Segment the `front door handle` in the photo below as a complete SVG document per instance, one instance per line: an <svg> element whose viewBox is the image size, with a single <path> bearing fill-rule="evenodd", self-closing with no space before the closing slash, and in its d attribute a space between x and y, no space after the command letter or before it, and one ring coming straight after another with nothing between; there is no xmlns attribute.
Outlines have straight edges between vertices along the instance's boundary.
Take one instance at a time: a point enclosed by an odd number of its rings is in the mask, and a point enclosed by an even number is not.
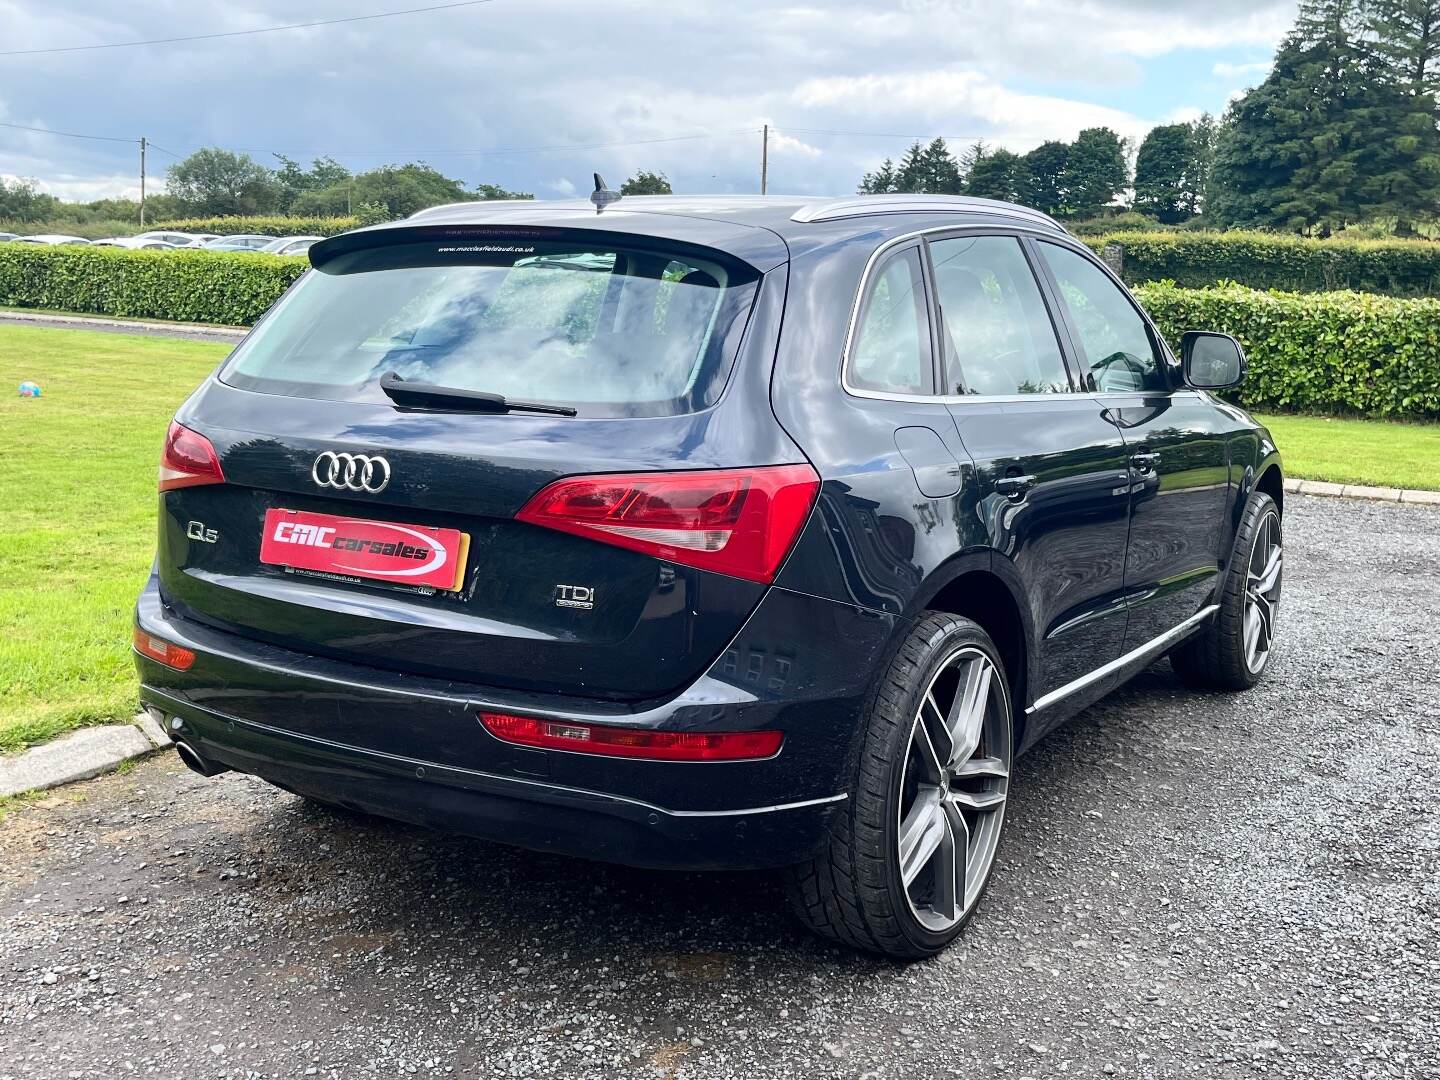
<svg viewBox="0 0 1440 1080"><path fill-rule="evenodd" d="M1160 464L1161 456L1158 452L1140 451L1132 455L1130 459L1131 465L1139 472L1143 474L1153 471Z"/></svg>
<svg viewBox="0 0 1440 1080"><path fill-rule="evenodd" d="M1037 479L1034 475L1008 475L998 479L995 483L995 490L1008 498L1019 500L1036 483Z"/></svg>

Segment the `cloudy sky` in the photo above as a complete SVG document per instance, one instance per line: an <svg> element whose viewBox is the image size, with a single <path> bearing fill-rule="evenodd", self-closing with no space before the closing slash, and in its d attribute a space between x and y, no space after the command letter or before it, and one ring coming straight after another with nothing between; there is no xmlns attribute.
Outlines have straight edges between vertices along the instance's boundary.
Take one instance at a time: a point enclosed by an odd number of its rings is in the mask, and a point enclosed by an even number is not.
<svg viewBox="0 0 1440 1080"><path fill-rule="evenodd" d="M1138 136L1155 123L1221 111L1232 94L1262 78L1275 45L1294 16L1295 0L1210 0L1204 5L1155 0L816 0L805 5L739 0L491 0L471 6L300 30L140 47L0 56L0 123L153 143L150 173L205 144L243 150L269 165L274 151L304 160L328 153L355 170L419 157L470 185L484 180L554 198L582 188L595 168L615 185L639 167L666 172L678 191L755 191L758 187L761 124L771 123L771 192L851 192L862 173L918 136L985 141L1020 151L1099 123ZM422 0L0 0L0 53L228 32L443 3ZM70 138L0 126L0 175L28 177L65 199L136 194L138 169L134 144Z"/></svg>

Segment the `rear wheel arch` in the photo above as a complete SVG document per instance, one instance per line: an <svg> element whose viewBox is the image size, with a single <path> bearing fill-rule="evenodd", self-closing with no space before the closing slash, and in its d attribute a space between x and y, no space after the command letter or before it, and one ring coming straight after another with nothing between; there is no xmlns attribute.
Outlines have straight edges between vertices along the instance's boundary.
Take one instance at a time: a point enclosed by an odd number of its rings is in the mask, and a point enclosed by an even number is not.
<svg viewBox="0 0 1440 1080"><path fill-rule="evenodd" d="M1261 491L1270 496L1283 520L1284 512L1284 486L1282 472L1278 462L1271 462L1263 468L1255 484L1255 490Z"/></svg>
<svg viewBox="0 0 1440 1080"><path fill-rule="evenodd" d="M984 629L1000 652L1011 690L1015 745L1019 746L1023 731L1031 637L1024 606L1010 584L991 570L971 565L958 567L958 573L936 582L921 608L954 614L972 620Z"/></svg>

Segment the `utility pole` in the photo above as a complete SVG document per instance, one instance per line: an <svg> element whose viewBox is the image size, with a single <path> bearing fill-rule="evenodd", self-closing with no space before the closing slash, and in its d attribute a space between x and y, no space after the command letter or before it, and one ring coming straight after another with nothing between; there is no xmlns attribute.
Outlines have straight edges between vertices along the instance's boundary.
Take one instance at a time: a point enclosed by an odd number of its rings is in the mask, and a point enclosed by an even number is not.
<svg viewBox="0 0 1440 1080"><path fill-rule="evenodd" d="M145 225L146 170L146 157L147 139L142 136L139 141L140 151L140 190L139 211L140 227L143 232Z"/></svg>
<svg viewBox="0 0 1440 1080"><path fill-rule="evenodd" d="M763 126L762 137L762 156L760 190L760 194L764 196L767 192L768 180L768 136L769 126L768 123Z"/></svg>

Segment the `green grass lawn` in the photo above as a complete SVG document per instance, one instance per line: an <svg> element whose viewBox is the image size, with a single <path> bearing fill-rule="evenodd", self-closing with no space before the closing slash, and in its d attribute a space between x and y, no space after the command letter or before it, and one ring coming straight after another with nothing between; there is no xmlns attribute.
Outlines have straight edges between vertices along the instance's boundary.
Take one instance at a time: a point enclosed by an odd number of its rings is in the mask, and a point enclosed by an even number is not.
<svg viewBox="0 0 1440 1080"><path fill-rule="evenodd" d="M228 345L0 324L0 610L0 751L14 750L83 724L130 717L137 705L129 643L131 608L154 554L156 469L164 431L176 407L228 351ZM36 401L18 398L15 387L26 378L40 383L44 396Z"/></svg>
<svg viewBox="0 0 1440 1080"><path fill-rule="evenodd" d="M1418 424L1269 414L1257 416L1270 430L1281 452L1285 475L1290 478L1440 491L1440 424Z"/></svg>

